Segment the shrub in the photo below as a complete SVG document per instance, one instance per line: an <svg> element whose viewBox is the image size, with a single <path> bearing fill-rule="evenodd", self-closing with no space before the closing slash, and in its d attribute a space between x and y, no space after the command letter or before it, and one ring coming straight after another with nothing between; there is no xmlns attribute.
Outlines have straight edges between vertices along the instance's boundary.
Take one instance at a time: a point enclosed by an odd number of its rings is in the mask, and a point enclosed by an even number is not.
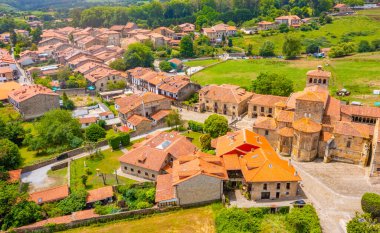
<svg viewBox="0 0 380 233"><path fill-rule="evenodd" d="M218 233L243 232L259 232L260 229L261 219L251 217L249 214L242 209L234 208L225 208L220 211L217 215L215 220L217 231Z"/></svg>
<svg viewBox="0 0 380 233"><path fill-rule="evenodd" d="M84 190L76 190L78 191L73 191L69 196L62 200L57 204L57 207L61 209L64 215L65 214L69 214L73 212L81 210L86 206L86 202L87 192Z"/></svg>
<svg viewBox="0 0 380 233"><path fill-rule="evenodd" d="M358 52L361 53L365 52L369 52L373 51L373 49L368 41L364 40L363 40L359 42L358 48Z"/></svg>
<svg viewBox="0 0 380 233"><path fill-rule="evenodd" d="M365 214L359 215L357 212L356 215L353 219L349 221L346 227L348 233L364 233L362 232L369 233L376 233L380 232L380 224L376 224L376 221L371 218L370 214Z"/></svg>
<svg viewBox="0 0 380 233"><path fill-rule="evenodd" d="M199 139L200 141L201 146L203 150L206 150L210 149L211 145L211 141L212 139L210 135L208 134L203 134L205 135L201 135Z"/></svg>
<svg viewBox="0 0 380 233"><path fill-rule="evenodd" d="M165 71L163 72L168 72L172 70L172 68L170 62L166 61L163 61L159 63L159 66L160 70Z"/></svg>
<svg viewBox="0 0 380 233"><path fill-rule="evenodd" d="M108 143L110 147L114 150L115 150L119 149L120 145L120 138L117 136L111 136L107 139L108 141Z"/></svg>
<svg viewBox="0 0 380 233"><path fill-rule="evenodd" d="M290 207L288 206L283 206L278 209L278 213L282 214L286 214L289 213Z"/></svg>
<svg viewBox="0 0 380 233"><path fill-rule="evenodd" d="M130 143L130 135L127 133L120 133L119 135L120 141L123 147L124 146L128 146Z"/></svg>
<svg viewBox="0 0 380 233"><path fill-rule="evenodd" d="M315 210L313 206L309 205L306 205L302 208L293 208L290 212L286 217L287 222L289 226L292 230L291 232L304 233L321 233L322 231L320 226L318 217Z"/></svg>
<svg viewBox="0 0 380 233"><path fill-rule="evenodd" d="M216 114L212 114L205 120L204 127L205 132L209 133L211 136L212 137L214 138L225 135L229 129L228 127L228 123L227 119L223 116Z"/></svg>
<svg viewBox="0 0 380 233"><path fill-rule="evenodd" d="M96 142L100 139L104 138L106 135L106 131L102 127L97 124L91 124L90 126L85 129L85 134L87 139L92 142Z"/></svg>
<svg viewBox="0 0 380 233"><path fill-rule="evenodd" d="M204 124L202 123L191 120L189 122L188 120L188 125L191 130L195 132L203 132L204 126Z"/></svg>
<svg viewBox="0 0 380 233"><path fill-rule="evenodd" d="M380 217L380 195L379 195L375 193L365 193L362 197L361 201L361 205L364 212L371 214L371 215L373 218Z"/></svg>
<svg viewBox="0 0 380 233"><path fill-rule="evenodd" d="M265 41L263 45L261 47L259 51L260 56L267 57L275 56L274 50L275 48L275 44L273 42L269 41Z"/></svg>

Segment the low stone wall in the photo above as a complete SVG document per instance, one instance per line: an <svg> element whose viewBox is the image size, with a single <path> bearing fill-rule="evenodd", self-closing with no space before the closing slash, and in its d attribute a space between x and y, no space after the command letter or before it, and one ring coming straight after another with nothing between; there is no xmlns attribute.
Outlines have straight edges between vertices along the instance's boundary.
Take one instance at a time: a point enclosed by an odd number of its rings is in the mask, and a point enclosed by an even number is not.
<svg viewBox="0 0 380 233"><path fill-rule="evenodd" d="M85 88L73 88L71 89L64 89L56 90L55 92L61 96L62 96L64 92L65 93L69 96L79 95L83 95L87 94Z"/></svg>
<svg viewBox="0 0 380 233"><path fill-rule="evenodd" d="M64 162L64 163L59 164L51 167L52 172L53 171L62 169L68 167L68 162Z"/></svg>

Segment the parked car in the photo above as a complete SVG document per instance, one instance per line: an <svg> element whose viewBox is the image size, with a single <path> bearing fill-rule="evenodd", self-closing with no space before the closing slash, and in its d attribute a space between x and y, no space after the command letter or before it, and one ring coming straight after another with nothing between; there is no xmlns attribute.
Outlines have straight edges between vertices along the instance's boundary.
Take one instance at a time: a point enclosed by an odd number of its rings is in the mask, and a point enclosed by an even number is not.
<svg viewBox="0 0 380 233"><path fill-rule="evenodd" d="M305 204L306 206L306 202L302 199L298 199L300 200L297 200L291 203L294 207L302 208Z"/></svg>

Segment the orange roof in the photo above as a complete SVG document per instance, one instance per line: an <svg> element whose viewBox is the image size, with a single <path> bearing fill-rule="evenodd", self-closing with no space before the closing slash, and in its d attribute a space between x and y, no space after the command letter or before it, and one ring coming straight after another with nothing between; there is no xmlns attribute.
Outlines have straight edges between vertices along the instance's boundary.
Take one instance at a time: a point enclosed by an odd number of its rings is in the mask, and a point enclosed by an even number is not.
<svg viewBox="0 0 380 233"><path fill-rule="evenodd" d="M287 97L278 96L270 95L254 94L252 98L249 102L250 104L264 106L274 107L276 103L284 101L288 100L287 99Z"/></svg>
<svg viewBox="0 0 380 233"><path fill-rule="evenodd" d="M292 128L284 127L278 130L278 134L284 137L292 137L294 136L293 132L294 132Z"/></svg>
<svg viewBox="0 0 380 233"><path fill-rule="evenodd" d="M82 118L79 118L80 125L81 124L85 124L96 123L97 121L97 117L86 117Z"/></svg>
<svg viewBox="0 0 380 233"><path fill-rule="evenodd" d="M165 174L163 175L158 175L157 177L157 181L155 198L155 202L159 202L174 199L175 197L173 184L172 186L172 175L170 174Z"/></svg>
<svg viewBox="0 0 380 233"><path fill-rule="evenodd" d="M370 136L370 129L369 125L351 122L339 121L334 124L334 129L333 133L336 134L340 134L350 136L365 138L369 138Z"/></svg>
<svg viewBox="0 0 380 233"><path fill-rule="evenodd" d="M241 170L241 167L238 155L236 154L227 154L223 156L223 158L226 170Z"/></svg>
<svg viewBox="0 0 380 233"><path fill-rule="evenodd" d="M345 4L340 3L338 4L337 4L333 7L336 8L340 8L347 7L347 5Z"/></svg>
<svg viewBox="0 0 380 233"><path fill-rule="evenodd" d="M120 107L118 111L124 114L125 114L145 104L158 101L170 101L169 99L161 95L156 94L151 92L146 92L141 95L135 94L133 94L125 97L119 98L115 100L115 104L119 106Z"/></svg>
<svg viewBox="0 0 380 233"><path fill-rule="evenodd" d="M20 180L21 176L22 169L16 169L18 170L14 170L8 171L9 177L8 181L12 183L17 182Z"/></svg>
<svg viewBox="0 0 380 233"><path fill-rule="evenodd" d="M159 86L159 89L172 93L176 93L180 92L181 89L187 86L190 82L189 78L186 76L171 76L173 77L168 77L161 79Z"/></svg>
<svg viewBox="0 0 380 233"><path fill-rule="evenodd" d="M128 132L132 130L128 127L129 126L124 125L122 126L120 126L119 129L121 132Z"/></svg>
<svg viewBox="0 0 380 233"><path fill-rule="evenodd" d="M127 119L127 122L135 126L137 126L141 124L142 122L147 121L145 122L150 122L150 120L148 118L138 115L135 114L133 115Z"/></svg>
<svg viewBox="0 0 380 233"><path fill-rule="evenodd" d="M54 93L52 90L41 85L30 85L28 86L23 86L20 88L16 90L9 93L9 97L16 101L17 102L21 102L28 99L40 94L42 95L46 95L57 96L58 99L58 94Z"/></svg>
<svg viewBox="0 0 380 233"><path fill-rule="evenodd" d="M318 70L311 70L307 72L307 76L314 77L329 78L331 77L331 72L320 69L316 69Z"/></svg>
<svg viewBox="0 0 380 233"><path fill-rule="evenodd" d="M308 91L304 92L298 96L297 97L296 99L299 100L303 100L317 102L321 102L325 103L325 101L327 101L326 95L322 94L324 93L316 92L315 92Z"/></svg>
<svg viewBox="0 0 380 233"><path fill-rule="evenodd" d="M296 130L307 133L316 133L320 131L321 131L322 128L321 124L317 123L311 119L309 118L302 118L293 122L293 128Z"/></svg>
<svg viewBox="0 0 380 233"><path fill-rule="evenodd" d="M273 130L277 128L277 125L275 119L271 117L267 117L259 116L254 123L253 127L255 128L259 128Z"/></svg>
<svg viewBox="0 0 380 233"><path fill-rule="evenodd" d="M274 19L279 20L288 19L286 20L291 19L301 19L296 15L290 15L286 16L281 16Z"/></svg>
<svg viewBox="0 0 380 233"><path fill-rule="evenodd" d="M224 166L224 162L222 158L212 155L197 151L195 154L193 153L179 157L178 159L173 162L172 178L173 186L199 175L205 175L210 176L224 180L228 179L227 171Z"/></svg>
<svg viewBox="0 0 380 233"><path fill-rule="evenodd" d="M171 110L161 110L151 115L151 118L157 121L158 121L164 118L169 115L170 111Z"/></svg>
<svg viewBox="0 0 380 233"><path fill-rule="evenodd" d="M64 199L65 198L69 195L69 189L67 185L61 185L63 186L59 186L41 191L35 192L30 194L30 199L35 202L35 203L40 204L48 202L52 202Z"/></svg>
<svg viewBox="0 0 380 233"><path fill-rule="evenodd" d="M244 154L253 149L259 148L262 144L263 140L266 141L265 137L248 130L244 129L239 131L233 132L229 132L227 135L219 137L216 144L216 153L219 157L225 154L231 154L235 153L240 154Z"/></svg>
<svg viewBox="0 0 380 233"><path fill-rule="evenodd" d="M8 97L9 93L16 90L20 88L21 86L20 84L14 81L9 81L11 82L0 83L0 101L8 99Z"/></svg>
<svg viewBox="0 0 380 233"><path fill-rule="evenodd" d="M249 92L248 92L244 89L238 86L234 85L223 84L221 85L209 85L204 87L200 90L200 94L204 94L205 98L211 99L215 101L219 101L223 103L240 103L244 101L249 100L253 95L253 93Z"/></svg>
<svg viewBox="0 0 380 233"><path fill-rule="evenodd" d="M288 123L293 122L294 118L294 113L295 112L291 111L280 110L277 115L277 121L282 122L286 122Z"/></svg>
<svg viewBox="0 0 380 233"><path fill-rule="evenodd" d="M92 203L97 201L101 201L114 196L113 187L111 186L106 186L104 187L88 191L88 194L86 199L86 203Z"/></svg>
<svg viewBox="0 0 380 233"><path fill-rule="evenodd" d="M322 135L322 139L325 143L326 142L334 136L330 133L328 132L326 132L324 131Z"/></svg>
<svg viewBox="0 0 380 233"><path fill-rule="evenodd" d="M341 108L341 112L347 114L351 116L355 115L356 116L361 116L368 117L379 118L380 116L380 108L378 107L359 106L349 105L342 105Z"/></svg>
<svg viewBox="0 0 380 233"><path fill-rule="evenodd" d="M274 24L274 22L262 21L261 21L257 24L260 25L270 25Z"/></svg>

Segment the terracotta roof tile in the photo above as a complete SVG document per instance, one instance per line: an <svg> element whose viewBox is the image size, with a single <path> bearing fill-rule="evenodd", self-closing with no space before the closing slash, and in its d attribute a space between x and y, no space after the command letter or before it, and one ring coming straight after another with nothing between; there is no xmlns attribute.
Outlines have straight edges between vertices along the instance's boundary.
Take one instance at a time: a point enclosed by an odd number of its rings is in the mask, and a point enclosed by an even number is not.
<svg viewBox="0 0 380 233"><path fill-rule="evenodd" d="M278 130L278 134L284 137L292 137L294 136L294 132L292 128L284 127Z"/></svg>
<svg viewBox="0 0 380 233"><path fill-rule="evenodd" d="M127 122L135 126L137 126L141 124L141 123L145 121L147 122L151 122L148 118L138 115L135 114L133 115L127 119Z"/></svg>
<svg viewBox="0 0 380 233"><path fill-rule="evenodd" d="M277 96L272 95L268 95L254 94L252 98L249 102L250 104L263 106L274 107L276 103L286 101L287 99L287 97Z"/></svg>
<svg viewBox="0 0 380 233"><path fill-rule="evenodd" d="M339 121L334 124L334 129L333 133L336 134L340 134L344 135L357 137L364 138L369 138L370 134L370 128L368 125L364 124L357 123L351 122Z"/></svg>
<svg viewBox="0 0 380 233"><path fill-rule="evenodd" d="M63 186L59 186L52 188L36 192L30 194L30 199L36 203L39 204L61 200L65 198L69 195L69 189L67 185L61 185Z"/></svg>
<svg viewBox="0 0 380 233"><path fill-rule="evenodd" d="M156 121L158 121L164 118L169 115L170 111L171 110L161 110L151 115L151 119L152 118Z"/></svg>
<svg viewBox="0 0 380 233"><path fill-rule="evenodd" d="M87 203L92 203L98 201L104 200L108 198L110 198L114 196L113 187L111 186L107 186L92 190L87 191L89 192L88 193L86 200Z"/></svg>
<svg viewBox="0 0 380 233"><path fill-rule="evenodd" d="M311 70L307 72L307 76L314 77L329 78L331 77L331 72L322 70L320 69L316 69L318 70Z"/></svg>
<svg viewBox="0 0 380 233"><path fill-rule="evenodd" d="M160 175L157 177L157 181L155 198L155 202L159 202L173 199L175 198L174 189L172 181L172 175L170 174L163 174L165 175Z"/></svg>
<svg viewBox="0 0 380 233"><path fill-rule="evenodd" d="M294 112L292 111L280 110L277 115L277 116L276 120L280 122L286 122L288 123L293 122L294 118Z"/></svg>
<svg viewBox="0 0 380 233"><path fill-rule="evenodd" d="M17 102L21 102L31 98L37 95L46 95L57 96L58 99L58 94L54 93L52 90L41 85L30 85L28 86L23 86L20 88L16 90L9 93L9 97L16 101Z"/></svg>
<svg viewBox="0 0 380 233"><path fill-rule="evenodd" d="M316 123L316 122L309 118L302 118L293 122L293 128L296 130L307 133L315 133L321 131L322 127L321 124Z"/></svg>
<svg viewBox="0 0 380 233"><path fill-rule="evenodd" d="M14 81L9 81L11 82L0 83L0 101L8 99L8 97L9 93L14 91L17 90L23 86Z"/></svg>
<svg viewBox="0 0 380 233"><path fill-rule="evenodd" d="M85 118L80 118L78 119L80 124L87 124L96 123L98 119L97 117L83 117Z"/></svg>
<svg viewBox="0 0 380 233"><path fill-rule="evenodd" d="M271 117L267 117L259 116L256 120L254 124L254 128L259 128L273 130L277 128L277 125L275 119Z"/></svg>
<svg viewBox="0 0 380 233"><path fill-rule="evenodd" d="M215 101L219 101L225 103L241 103L241 102L249 100L253 95L253 93L249 92L248 92L240 87L235 85L231 85L223 84L219 86L217 85L211 85L203 87L200 91L206 98L211 99Z"/></svg>
<svg viewBox="0 0 380 233"><path fill-rule="evenodd" d="M348 115L353 116L353 115L358 116L371 117L376 118L380 118L380 108L378 107L359 106L349 105L342 105L341 108L341 112Z"/></svg>
<svg viewBox="0 0 380 233"><path fill-rule="evenodd" d="M241 170L241 167L239 157L237 154L227 154L223 156L223 158L226 170Z"/></svg>
<svg viewBox="0 0 380 233"><path fill-rule="evenodd" d="M11 182L12 183L20 181L22 169L16 169L18 170L14 170L8 171L9 177L8 182Z"/></svg>

